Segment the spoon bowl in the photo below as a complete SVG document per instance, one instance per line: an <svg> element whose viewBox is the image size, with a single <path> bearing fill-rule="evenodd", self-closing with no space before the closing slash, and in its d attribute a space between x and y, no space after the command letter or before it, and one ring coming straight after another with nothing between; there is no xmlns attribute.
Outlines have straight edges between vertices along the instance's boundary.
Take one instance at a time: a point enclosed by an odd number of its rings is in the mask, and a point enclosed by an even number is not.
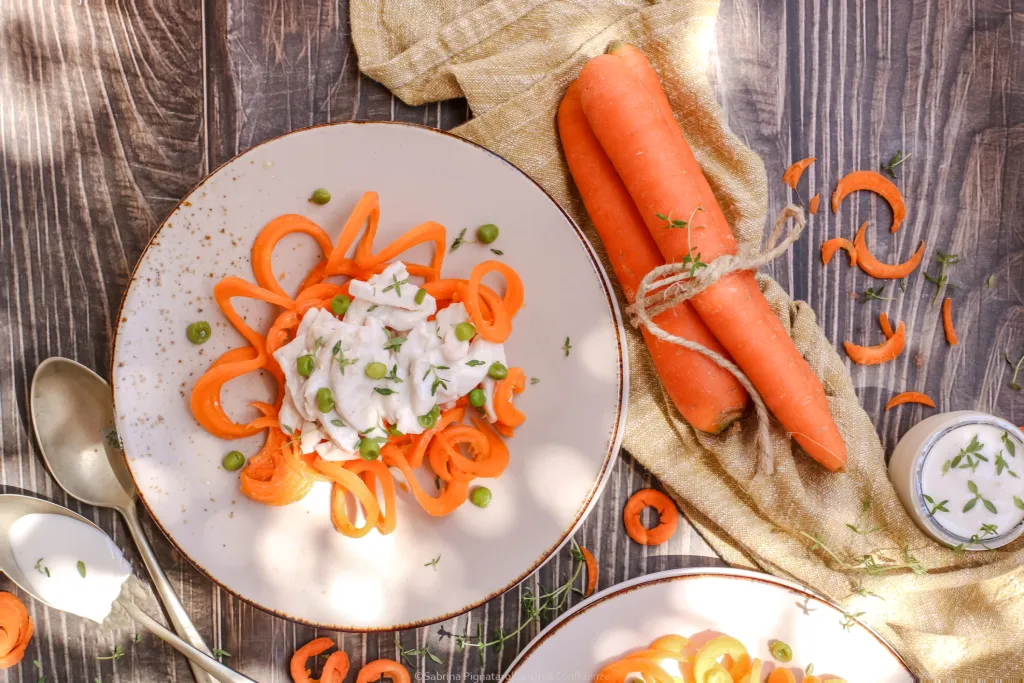
<svg viewBox="0 0 1024 683"><path fill-rule="evenodd" d="M115 427L110 387L101 377L88 368L70 359L51 357L40 364L33 378L30 394L30 402L33 427L43 460L59 485L75 498L92 505L122 509L133 506L136 490L118 443Z"/></svg>
<svg viewBox="0 0 1024 683"><path fill-rule="evenodd" d="M88 368L70 359L53 356L40 364L33 378L30 394L30 409L33 427L43 461L59 485L72 496L88 504L116 509L124 518L176 632L208 656L212 653L186 612L161 567L143 530L135 502L137 491L123 455L116 432L111 389L105 380ZM190 664L196 683L209 683L210 677L193 660Z"/></svg>
<svg viewBox="0 0 1024 683"><path fill-rule="evenodd" d="M52 603L38 595L31 581L18 565L11 542L11 531L15 523L27 515L39 514L64 516L86 524L105 536L105 532L87 519L57 504L45 500L19 494L0 494L0 570L26 593L38 601L56 610L67 609ZM124 599L123 589L122 596L113 601L111 609L115 606L120 607L129 617L180 652L206 674L223 683L256 683L249 678L230 669L209 655L194 647L158 622L129 599ZM84 569L79 568L82 578L86 576ZM134 581L129 574L127 581ZM51 580L47 569L47 581Z"/></svg>
<svg viewBox="0 0 1024 683"><path fill-rule="evenodd" d="M98 529L96 525L80 515L64 507L46 500L18 494L0 494L0 570L21 589L35 599L55 609L60 609L38 596L32 588L32 584L19 567L14 556L10 541L10 529L16 521L29 514L54 514L69 517Z"/></svg>

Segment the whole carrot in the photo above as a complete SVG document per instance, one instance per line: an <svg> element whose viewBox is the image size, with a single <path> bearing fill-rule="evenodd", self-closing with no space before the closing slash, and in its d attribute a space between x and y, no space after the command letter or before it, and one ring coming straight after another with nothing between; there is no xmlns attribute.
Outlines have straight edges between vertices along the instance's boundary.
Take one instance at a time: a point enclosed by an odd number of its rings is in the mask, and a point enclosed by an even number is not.
<svg viewBox="0 0 1024 683"><path fill-rule="evenodd" d="M597 229L619 283L628 301L632 303L643 276L664 262L629 194L587 123L580 105L580 87L575 82L569 86L558 110L559 133L569 168L589 214ZM742 414L748 399L746 392L733 376L703 355L656 338L644 329L643 334L659 376L668 394L684 418L695 428L717 434ZM699 343L723 355L727 353L687 301L655 317L656 323L671 334Z"/></svg>
<svg viewBox="0 0 1024 683"><path fill-rule="evenodd" d="M736 241L710 187L680 130L667 122L657 101L665 97L660 88L653 94L637 74L638 69L654 69L609 53L592 59L580 72L581 103L586 119L629 192L664 258L670 262L697 261L707 264L720 255L736 253ZM751 272L738 272L727 275L692 299L695 310L759 391L768 408L811 457L832 471L845 469L846 447L830 413L824 390L764 298ZM671 221L686 221L681 227Z"/></svg>

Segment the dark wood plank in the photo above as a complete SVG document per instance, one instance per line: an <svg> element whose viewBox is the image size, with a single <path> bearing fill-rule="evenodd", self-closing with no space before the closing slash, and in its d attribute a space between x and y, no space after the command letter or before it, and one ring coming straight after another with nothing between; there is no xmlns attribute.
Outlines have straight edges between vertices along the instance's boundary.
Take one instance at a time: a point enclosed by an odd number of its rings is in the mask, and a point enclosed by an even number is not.
<svg viewBox="0 0 1024 683"><path fill-rule="evenodd" d="M98 511L67 497L54 483L33 451L27 413L28 386L37 363L52 354L72 357L106 374L113 320L130 271L151 234L175 203L203 174L202 62L194 46L201 43L202 15L193 2L48 5L27 1L0 4L0 136L3 152L0 180L0 423L3 456L0 478L4 492L31 491L81 512L112 534L136 566L142 566L121 521L111 511ZM131 634L103 631L90 622L58 613L29 601L37 632L21 667L4 674L4 680L37 680L31 661L38 661L48 681L114 680L115 668L122 680L153 680L151 672L160 671L163 680L191 680L185 661L147 634L134 648ZM163 542L160 559L201 630L209 635L211 623L207 583ZM96 659L109 653L120 644L127 654L117 662Z"/></svg>
<svg viewBox="0 0 1024 683"><path fill-rule="evenodd" d="M410 108L358 72L349 38L346 3L304 1L267 4L242 0L149 5L44 7L24 0L0 4L0 137L4 144L0 186L0 307L0 403L1 483L6 491L34 491L91 516L134 555L120 521L67 498L46 474L28 437L27 390L34 367L47 355L69 355L104 373L108 363L111 322L130 270L149 236L178 199L210 169L268 138L305 125L353 118L402 120L449 129L468 118L464 100ZM863 219L885 224L888 212L867 198L849 198L837 217L823 208L800 243L770 269L795 297L810 301L830 339L874 339L878 311L908 322L912 348L899 361L879 368L851 368L859 394L888 446L922 413L914 407L885 415L881 408L890 394L908 387L929 390L945 409L979 407L1024 423L1022 396L1009 390L1004 352L1024 354L1024 233L1021 228L1024 101L1021 65L1024 1L959 3L924 0L910 2L722 0L712 74L732 129L764 158L770 181L770 215L791 198L777 178L792 159L818 157L798 195L827 194L844 171L875 167L899 148L914 154L898 174L910 207L905 227L893 238L879 229L873 235L877 255L896 261L926 239L929 259L936 248L965 255L953 276L961 345L946 349L929 285L917 274L894 302L858 303L847 295L873 285L862 273L820 266L817 249L824 238L851 234ZM150 525L149 533L183 601L211 645L232 652L231 664L261 681L287 681L287 661L295 647L320 633L261 612L231 597L191 568ZM39 659L50 681L191 680L183 660L147 635L133 648L130 634L108 633L32 604L39 631L26 659ZM659 569L715 563L706 544L688 527L660 549L639 548L625 539L619 518L630 492L652 484L650 476L624 454L597 505L575 537L601 560L600 588ZM416 669L434 674L501 673L538 630L530 624L499 651L460 651L439 632L513 632L523 624L522 596L560 584L572 562L563 550L516 590L443 625L397 634L404 649L432 648L443 664L416 657ZM371 658L396 656L395 635L331 634L358 666ZM95 660L120 643L129 654L118 662ZM27 663L2 680L31 679ZM991 273L997 277L993 290L981 286Z"/></svg>

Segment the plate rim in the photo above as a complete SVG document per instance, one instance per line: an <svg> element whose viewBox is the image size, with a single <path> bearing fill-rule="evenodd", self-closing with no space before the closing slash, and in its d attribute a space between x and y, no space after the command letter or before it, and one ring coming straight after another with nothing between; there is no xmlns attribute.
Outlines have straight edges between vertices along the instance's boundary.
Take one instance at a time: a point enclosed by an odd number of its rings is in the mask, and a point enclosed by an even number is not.
<svg viewBox="0 0 1024 683"><path fill-rule="evenodd" d="M572 609L557 617L537 634L516 657L498 683L508 683L520 667L543 643L560 629L585 612L610 599L653 585L706 576L748 580L780 587L819 601L842 614L847 611L829 599L808 587L784 578L761 572L731 567L684 567L643 575L606 588L574 606ZM852 619L892 654L913 680L918 679L904 659L889 642L871 627L857 618Z"/></svg>
<svg viewBox="0 0 1024 683"><path fill-rule="evenodd" d="M420 124L398 121L349 120L314 124L287 131L266 139L212 169L179 199L147 241L132 269L118 305L116 321L110 345L110 361L107 374L111 390L115 427L118 423L117 394L114 376L117 349L125 304L147 254L173 215L198 191L217 174L245 156L268 144L290 136L321 128L348 126L390 126L411 128L430 134L437 134L477 149L514 170L543 194L570 226L591 263L611 312L618 356L618 389L616 415L609 445L594 485L580 506L569 528L525 570L503 587L472 603L444 614L405 623L376 626L359 626L321 623L273 609L243 595L216 578L184 550L154 513L138 484L123 443L120 449L140 501L154 524L177 552L210 581L236 598L262 611L287 620L321 629L359 633L389 632L430 626L462 615L515 588L567 544L586 519L609 480L624 437L629 397L629 361L624 323L617 296L606 268L583 230L545 188L519 167L495 152L477 143L444 130Z"/></svg>

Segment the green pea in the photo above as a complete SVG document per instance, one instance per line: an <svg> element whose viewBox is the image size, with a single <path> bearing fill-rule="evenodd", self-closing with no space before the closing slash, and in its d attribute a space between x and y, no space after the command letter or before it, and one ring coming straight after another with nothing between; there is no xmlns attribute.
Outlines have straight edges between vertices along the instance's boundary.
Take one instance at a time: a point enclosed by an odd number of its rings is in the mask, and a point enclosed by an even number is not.
<svg viewBox="0 0 1024 683"><path fill-rule="evenodd" d="M440 408L436 404L428 413L417 418L420 425L425 429L430 429L434 427L438 418L440 417Z"/></svg>
<svg viewBox="0 0 1024 683"><path fill-rule="evenodd" d="M787 663L791 661L793 655L791 647L782 641L777 640L773 640L769 642L771 656L780 662Z"/></svg>
<svg viewBox="0 0 1024 683"><path fill-rule="evenodd" d="M493 224L485 224L478 227L476 232L477 238L481 243L488 244L493 243L498 237L499 233L499 229L497 225Z"/></svg>
<svg viewBox="0 0 1024 683"><path fill-rule="evenodd" d="M351 297L344 295L338 295L333 297L330 303L330 307L333 314L337 316L343 316L347 311L351 303Z"/></svg>
<svg viewBox="0 0 1024 683"><path fill-rule="evenodd" d="M387 368L385 364L380 362L371 362L366 366L365 371L366 376L372 379L377 380L384 378L387 373Z"/></svg>
<svg viewBox="0 0 1024 683"><path fill-rule="evenodd" d="M506 378L508 374L508 370L506 366L499 362L493 362L488 369L488 376L496 380L500 380Z"/></svg>
<svg viewBox="0 0 1024 683"><path fill-rule="evenodd" d="M415 295L414 300L416 304L422 304L427 294L427 290L420 288Z"/></svg>
<svg viewBox="0 0 1024 683"><path fill-rule="evenodd" d="M477 487L470 493L470 500L472 504L480 508L486 508L491 501L492 495L491 491L488 488L480 486L482 487Z"/></svg>
<svg viewBox="0 0 1024 683"><path fill-rule="evenodd" d="M460 322L455 327L455 336L458 341L467 341L473 338L476 334L476 329L474 325L468 322Z"/></svg>
<svg viewBox="0 0 1024 683"><path fill-rule="evenodd" d="M475 389L471 390L468 396L469 402L471 406L479 408L484 406L486 402L486 397L484 391L476 387Z"/></svg>
<svg viewBox="0 0 1024 683"><path fill-rule="evenodd" d="M322 413L327 413L334 409L335 403L332 391L327 387L322 387L317 391L316 398L318 410Z"/></svg>
<svg viewBox="0 0 1024 683"><path fill-rule="evenodd" d="M360 441L359 450L361 458L368 461L376 460L380 454L380 446L374 439L368 438L364 438Z"/></svg>
<svg viewBox="0 0 1024 683"><path fill-rule="evenodd" d="M312 355L307 354L297 358L296 365L298 374L304 377L309 377L313 372L315 361Z"/></svg>
<svg viewBox="0 0 1024 683"><path fill-rule="evenodd" d="M315 189L308 200L319 205L326 205L331 199L331 195L329 191L324 188Z"/></svg>
<svg viewBox="0 0 1024 683"><path fill-rule="evenodd" d="M245 463L245 456L239 451L235 450L230 452L225 455L221 463L226 471L238 471Z"/></svg>
<svg viewBox="0 0 1024 683"><path fill-rule="evenodd" d="M212 336L212 330L210 324L204 321L189 324L186 333L190 342L197 345L205 342Z"/></svg>

